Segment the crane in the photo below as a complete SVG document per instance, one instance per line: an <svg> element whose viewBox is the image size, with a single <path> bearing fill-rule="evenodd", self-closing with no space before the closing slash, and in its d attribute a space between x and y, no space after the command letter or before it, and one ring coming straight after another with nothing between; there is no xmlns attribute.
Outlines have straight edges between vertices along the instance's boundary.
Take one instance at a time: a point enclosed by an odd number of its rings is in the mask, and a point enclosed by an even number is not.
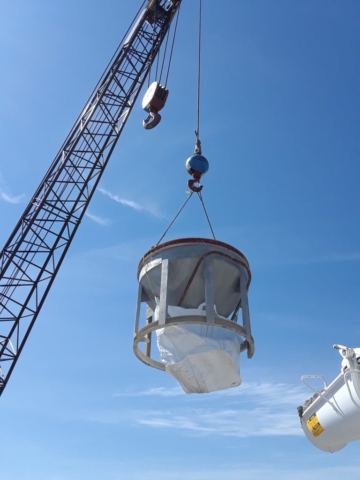
<svg viewBox="0 0 360 480"><path fill-rule="evenodd" d="M85 106L10 236L0 254L0 397L5 388L63 261L125 125L164 39L169 33L172 21L179 12L182 0L145 0L104 72ZM157 110L152 112L147 104L149 114L157 115Z"/></svg>

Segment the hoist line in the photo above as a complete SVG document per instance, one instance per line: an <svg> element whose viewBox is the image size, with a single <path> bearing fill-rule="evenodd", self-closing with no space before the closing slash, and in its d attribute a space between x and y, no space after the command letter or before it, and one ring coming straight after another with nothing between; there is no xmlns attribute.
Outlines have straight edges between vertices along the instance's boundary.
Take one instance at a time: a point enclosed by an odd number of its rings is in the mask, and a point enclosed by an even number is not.
<svg viewBox="0 0 360 480"><path fill-rule="evenodd" d="M163 72L166 56L168 44L169 42L170 32L170 28L167 33L167 36L164 51L162 63L160 73L159 79L159 83L161 83L161 80Z"/></svg>
<svg viewBox="0 0 360 480"><path fill-rule="evenodd" d="M178 24L179 17L181 8L181 3L180 6L178 10L177 15L174 31L174 32L171 49L169 60L168 68L166 76L165 85L164 83L165 88L166 88L168 81L172 59L174 47L176 36Z"/></svg>
<svg viewBox="0 0 360 480"><path fill-rule="evenodd" d="M197 121L196 131L195 133L197 138L197 142L199 140L200 130L200 104L201 82L201 48L202 26L202 0L199 0L199 18L198 41L198 74L197 97Z"/></svg>
<svg viewBox="0 0 360 480"><path fill-rule="evenodd" d="M184 203L168 227L165 231L164 233L156 244L156 246L158 246L172 226L187 204L191 198L193 194L193 192L191 192L189 196Z"/></svg>
<svg viewBox="0 0 360 480"><path fill-rule="evenodd" d="M153 60L153 53L155 49L155 41L154 43L155 35L155 26L157 18L157 11L155 8L154 21L153 31L152 38L152 49L150 59L150 66L148 76L148 87L150 86L151 76L151 72ZM158 53L157 63L158 65L159 59L159 55ZM157 75L157 68L156 70L156 77Z"/></svg>
<svg viewBox="0 0 360 480"><path fill-rule="evenodd" d="M201 192L197 192L201 203L204 210L205 215L207 219L209 226L213 236L214 240L216 240L216 238L211 224L205 205L202 196Z"/></svg>
<svg viewBox="0 0 360 480"><path fill-rule="evenodd" d="M159 67L160 59L160 48L157 55L156 64L156 69L155 76L155 80L157 80L158 76Z"/></svg>
<svg viewBox="0 0 360 480"><path fill-rule="evenodd" d="M158 75L160 60L160 51L159 51L157 56L156 67L156 72L155 81L158 77Z"/></svg>

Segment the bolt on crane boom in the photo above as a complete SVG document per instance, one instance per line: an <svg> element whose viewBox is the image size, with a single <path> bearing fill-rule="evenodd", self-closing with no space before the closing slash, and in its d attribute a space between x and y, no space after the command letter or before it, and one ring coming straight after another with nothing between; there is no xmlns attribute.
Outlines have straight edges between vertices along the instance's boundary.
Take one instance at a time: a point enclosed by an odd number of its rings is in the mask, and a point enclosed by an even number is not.
<svg viewBox="0 0 360 480"><path fill-rule="evenodd" d="M142 6L76 122L24 212L0 254L0 397L4 390L59 269L100 180L156 56L176 14L179 10L182 0L147 0Z"/></svg>

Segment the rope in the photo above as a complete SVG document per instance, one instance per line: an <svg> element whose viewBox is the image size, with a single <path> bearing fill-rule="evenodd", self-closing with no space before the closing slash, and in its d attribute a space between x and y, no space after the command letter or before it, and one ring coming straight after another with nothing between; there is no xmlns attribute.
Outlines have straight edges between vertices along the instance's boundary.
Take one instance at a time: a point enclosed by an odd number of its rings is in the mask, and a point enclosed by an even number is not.
<svg viewBox="0 0 360 480"><path fill-rule="evenodd" d="M158 246L172 226L184 208L191 198L193 194L193 192L191 192L189 196L177 214L168 227L165 231L164 233L156 244L156 246Z"/></svg>
<svg viewBox="0 0 360 480"><path fill-rule="evenodd" d="M200 131L200 108L201 86L201 50L202 28L202 0L199 0L199 24L198 47L198 74L197 97L197 125L195 135L196 133L197 141L196 149L199 149L199 153L201 154ZM214 240L216 239L207 211L202 197L201 191L197 192L202 206Z"/></svg>
<svg viewBox="0 0 360 480"><path fill-rule="evenodd" d="M159 65L160 59L160 51L159 49L157 56L156 70L155 75L155 80L157 80L158 76Z"/></svg>
<svg viewBox="0 0 360 480"><path fill-rule="evenodd" d="M201 46L202 14L202 0L199 0L199 24L198 47L198 74L197 97L197 119L196 136L198 141L199 141L200 129L200 104L201 82Z"/></svg>
<svg viewBox="0 0 360 480"><path fill-rule="evenodd" d="M152 67L153 61L153 55L155 47L155 41L154 43L155 37L155 29L157 18L157 10L155 7L153 32L151 42L152 40L152 46L150 58L150 64L148 78L148 88L150 85L150 80ZM157 68L156 70L156 76L157 74Z"/></svg>
<svg viewBox="0 0 360 480"><path fill-rule="evenodd" d="M171 65L174 47L177 30L178 23L181 6L181 3L180 6L178 10L177 15L174 32L171 49L169 60L168 68L165 83L165 88L166 88L168 81L169 74Z"/></svg>
<svg viewBox="0 0 360 480"><path fill-rule="evenodd" d="M208 223L214 239L215 241L216 239L211 223L206 209L205 206L202 196L201 192L198 192L198 196L203 207Z"/></svg>
<svg viewBox="0 0 360 480"><path fill-rule="evenodd" d="M160 73L159 82L160 83L161 83L161 79L164 67L166 55L169 39L170 34L170 30L169 28L167 35L165 47L164 52L162 64Z"/></svg>
<svg viewBox="0 0 360 480"><path fill-rule="evenodd" d="M166 235L172 226L183 210L191 198L194 192L191 192L189 196L184 203L176 215L159 240L156 244L156 246L158 246ZM216 239L209 216L207 212L203 198L201 192L198 192L198 196L202 206L209 226L214 240L216 240Z"/></svg>

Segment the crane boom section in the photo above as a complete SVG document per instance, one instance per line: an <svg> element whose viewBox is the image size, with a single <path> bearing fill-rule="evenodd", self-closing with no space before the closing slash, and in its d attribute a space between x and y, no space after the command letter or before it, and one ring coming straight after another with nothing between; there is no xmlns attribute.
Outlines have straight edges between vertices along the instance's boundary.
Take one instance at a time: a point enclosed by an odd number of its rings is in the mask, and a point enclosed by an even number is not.
<svg viewBox="0 0 360 480"><path fill-rule="evenodd" d="M150 0L129 29L129 33L119 47L83 110L0 254L0 395L2 394L62 262L109 160L152 64L169 29L173 18L180 6L182 0Z"/></svg>

